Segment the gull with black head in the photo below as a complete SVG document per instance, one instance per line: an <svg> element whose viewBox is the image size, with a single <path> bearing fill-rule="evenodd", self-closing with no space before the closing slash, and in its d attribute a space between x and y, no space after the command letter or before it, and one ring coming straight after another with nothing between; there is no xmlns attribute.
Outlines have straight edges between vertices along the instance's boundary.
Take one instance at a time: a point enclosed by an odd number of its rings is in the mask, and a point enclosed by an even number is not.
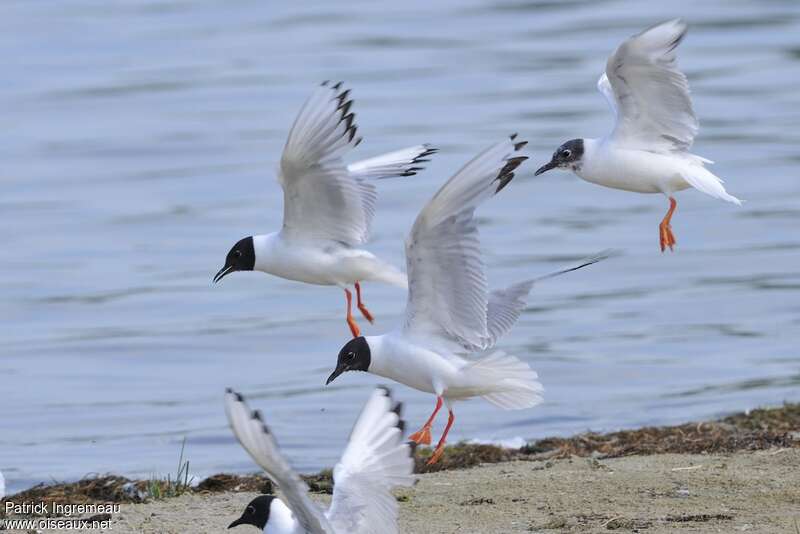
<svg viewBox="0 0 800 534"><path fill-rule="evenodd" d="M412 446L403 440L404 424L401 418L401 404L394 402L388 389L379 387L370 396L355 424L344 452L333 472L334 488L330 507L325 512L309 497L307 485L291 467L280 451L275 439L258 411L251 412L242 396L229 389L225 397L225 410L233 432L243 447L279 488L283 498L271 495L263 495L255 498L247 506L241 516L228 526L252 525L270 534L397 534L397 502L391 491L393 487L414 485L416 478L412 475L414 464Z"/></svg>
<svg viewBox="0 0 800 534"><path fill-rule="evenodd" d="M396 330L380 336L355 337L340 350L336 367L327 380L328 384L347 371L363 371L391 379L416 389L436 396L436 405L432 414L419 431L409 437L419 444L430 444L432 423L444 402L449 412L447 425L428 463L436 463L443 451L447 436L454 422L453 402L479 396L502 409L520 409L533 407L542 401L542 386L528 364L502 351L494 351L479 359L466 358L470 353L490 351L498 340L515 324L537 279L529 280L489 293L480 251L475 210L479 204L504 189L514 177L515 170L527 158L518 154L526 143L512 136L483 151L446 182L420 212L405 243L409 290L404 324ZM570 269L542 277L546 278L583 267L602 259L598 256Z"/></svg>
<svg viewBox="0 0 800 534"><path fill-rule="evenodd" d="M690 97L687 77L677 68L676 49L686 34L688 25L676 18L649 28L623 42L608 59L605 72L597 83L598 89L606 99L617 121L611 133L600 139L573 139L562 144L555 152L551 160L536 171L536 176L555 168L569 170L586 181L611 188L641 193L663 193L669 201L669 209L659 225L660 248L673 250L676 240L671 228L671 220L677 206L674 193L691 187L716 198L740 205L742 201L726 192L722 180L704 167L712 161L688 152L700 127Z"/></svg>
<svg viewBox="0 0 800 534"><path fill-rule="evenodd" d="M355 286L357 308L370 323L374 319L362 300L361 282L372 281L407 287L407 279L404 273L360 247L368 240L377 197L373 181L386 178L415 175L437 150L426 144L403 149L347 165L342 157L359 143L349 90L343 89L341 83L324 82L308 99L293 124L281 158L278 180L284 191L283 225L280 231L262 235L248 236L238 241L227 254L224 265L214 277L214 283L236 271L260 271L290 280L319 285L335 285L343 289L346 297L346 321L354 337L361 333L352 313L352 294L348 286Z"/></svg>

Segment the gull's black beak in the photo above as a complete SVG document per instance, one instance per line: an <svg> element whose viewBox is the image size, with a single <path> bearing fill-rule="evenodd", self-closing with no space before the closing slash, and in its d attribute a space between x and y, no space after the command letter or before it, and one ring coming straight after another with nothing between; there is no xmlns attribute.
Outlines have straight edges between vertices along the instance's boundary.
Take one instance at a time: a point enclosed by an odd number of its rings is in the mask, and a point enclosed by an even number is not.
<svg viewBox="0 0 800 534"><path fill-rule="evenodd" d="M333 371L329 377L326 382L326 386L333 382L337 377L349 369L344 365L340 365Z"/></svg>
<svg viewBox="0 0 800 534"><path fill-rule="evenodd" d="M241 517L231 523L227 528L230 529L243 524L249 524Z"/></svg>
<svg viewBox="0 0 800 534"><path fill-rule="evenodd" d="M216 283L224 277L235 270L234 265L226 265L213 277L213 282Z"/></svg>
<svg viewBox="0 0 800 534"><path fill-rule="evenodd" d="M558 164L555 160L551 160L551 161L541 167L535 172L535 176L537 176L546 172L558 166Z"/></svg>

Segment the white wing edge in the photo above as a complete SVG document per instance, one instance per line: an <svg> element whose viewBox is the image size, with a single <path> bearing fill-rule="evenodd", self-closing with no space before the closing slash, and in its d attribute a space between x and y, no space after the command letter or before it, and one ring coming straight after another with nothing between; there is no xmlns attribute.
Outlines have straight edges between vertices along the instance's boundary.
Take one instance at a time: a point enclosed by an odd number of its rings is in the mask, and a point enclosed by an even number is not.
<svg viewBox="0 0 800 534"><path fill-rule="evenodd" d="M334 490L331 506L327 515L337 532L377 533L386 534L397 532L397 501L391 493L392 488L400 486L411 486L417 481L412 472L414 468L413 449L410 443L404 442L405 425L401 418L402 404L393 402L389 388L378 387L373 392L355 423L345 450L334 469Z"/></svg>
<svg viewBox="0 0 800 534"><path fill-rule="evenodd" d="M297 171L298 166L303 169L341 157L345 152L359 144L362 139L357 136L358 130L355 120L355 114L351 111L352 101L349 97L351 89L342 89L343 82L332 83L325 81L316 89L304 104L291 127L281 159L281 168L290 174Z"/></svg>
<svg viewBox="0 0 800 534"><path fill-rule="evenodd" d="M597 89L604 97L614 117L615 121L618 120L618 110L616 104L616 97L607 75L604 71L597 83Z"/></svg>
<svg viewBox="0 0 800 534"><path fill-rule="evenodd" d="M398 150L355 162L346 167L350 175L360 180L374 180L398 177L413 176L425 168L422 164L430 161L430 156L439 151L428 144L423 144Z"/></svg>
<svg viewBox="0 0 800 534"><path fill-rule="evenodd" d="M303 105L290 131L281 159L278 180L284 190L284 230L290 235L338 241L354 246L362 244L368 240L377 197L374 185L349 174L342 157L360 142L349 89L343 89L343 82L332 83L327 81L322 83Z"/></svg>

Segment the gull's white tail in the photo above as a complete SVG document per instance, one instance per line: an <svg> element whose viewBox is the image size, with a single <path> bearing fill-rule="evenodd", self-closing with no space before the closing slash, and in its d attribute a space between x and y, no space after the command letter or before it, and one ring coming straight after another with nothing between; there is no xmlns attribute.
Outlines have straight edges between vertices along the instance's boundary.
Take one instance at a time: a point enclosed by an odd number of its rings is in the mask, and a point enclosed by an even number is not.
<svg viewBox="0 0 800 534"><path fill-rule="evenodd" d="M739 205L742 205L742 201L728 193L723 186L723 180L712 173L707 169L700 162L689 165L682 175L685 181L694 188L702 192L719 199Z"/></svg>
<svg viewBox="0 0 800 534"><path fill-rule="evenodd" d="M399 287L404 289L408 287L407 275L392 265L381 261L376 267L370 280L378 281Z"/></svg>
<svg viewBox="0 0 800 534"><path fill-rule="evenodd" d="M529 365L515 357L501 351L497 351L479 360L469 364L464 371L487 392L481 395L487 401L501 408L508 410L531 408L542 402L543 386L538 380L538 375Z"/></svg>
<svg viewBox="0 0 800 534"><path fill-rule="evenodd" d="M412 176L424 168L422 164L431 161L427 158L439 150L427 144L423 144L395 151L350 164L347 169L350 174L358 179L381 179L404 176Z"/></svg>

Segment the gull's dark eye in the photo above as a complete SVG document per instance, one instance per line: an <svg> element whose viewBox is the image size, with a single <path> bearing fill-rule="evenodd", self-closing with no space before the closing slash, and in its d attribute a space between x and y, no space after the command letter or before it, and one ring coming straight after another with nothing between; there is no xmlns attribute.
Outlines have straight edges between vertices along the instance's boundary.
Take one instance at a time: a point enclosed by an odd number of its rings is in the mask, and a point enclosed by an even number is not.
<svg viewBox="0 0 800 534"><path fill-rule="evenodd" d="M254 515L256 512L254 506L250 505L247 508L247 512L250 514Z"/></svg>
<svg viewBox="0 0 800 534"><path fill-rule="evenodd" d="M562 157L565 158L569 158L571 155L572 154L570 150L568 149L564 149L561 153Z"/></svg>
<svg viewBox="0 0 800 534"><path fill-rule="evenodd" d="M241 257L242 254L240 250L235 250L233 254L233 256L237 258Z"/></svg>
<svg viewBox="0 0 800 534"><path fill-rule="evenodd" d="M347 353L346 358L349 362L349 360L353 360L355 357L355 353L351 351Z"/></svg>

